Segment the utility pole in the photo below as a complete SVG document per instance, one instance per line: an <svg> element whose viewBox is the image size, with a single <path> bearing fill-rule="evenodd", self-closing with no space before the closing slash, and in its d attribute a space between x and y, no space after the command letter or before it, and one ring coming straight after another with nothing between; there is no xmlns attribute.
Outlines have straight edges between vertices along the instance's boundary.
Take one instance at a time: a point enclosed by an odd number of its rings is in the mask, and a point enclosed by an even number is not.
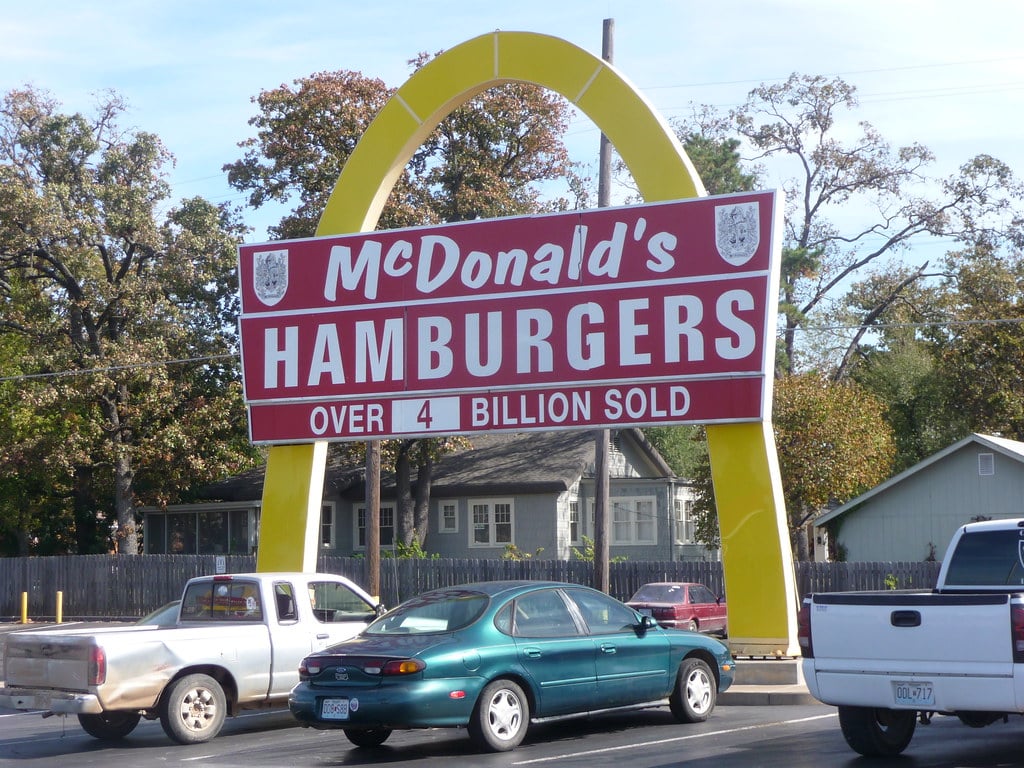
<svg viewBox="0 0 1024 768"><path fill-rule="evenodd" d="M366 448L365 483L366 494L365 503L365 581L367 592L379 601L381 593L380 586L380 514L381 444L379 440L368 441Z"/></svg>
<svg viewBox="0 0 1024 768"><path fill-rule="evenodd" d="M610 592L609 546L610 512L609 452L610 430L606 428L595 432L595 488L594 587L606 593ZM600 139L599 166L598 207L608 207L610 203L611 165L611 143L602 131ZM613 45L614 19L605 19L603 23L602 58L609 63L613 63Z"/></svg>

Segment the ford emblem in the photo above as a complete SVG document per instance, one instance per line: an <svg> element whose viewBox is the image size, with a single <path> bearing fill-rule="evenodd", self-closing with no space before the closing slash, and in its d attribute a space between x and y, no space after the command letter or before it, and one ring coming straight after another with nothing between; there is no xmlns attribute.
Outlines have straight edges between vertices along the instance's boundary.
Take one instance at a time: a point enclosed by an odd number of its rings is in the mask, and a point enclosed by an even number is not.
<svg viewBox="0 0 1024 768"><path fill-rule="evenodd" d="M338 681L347 681L349 678L349 676L346 668L342 667L335 670L335 679Z"/></svg>

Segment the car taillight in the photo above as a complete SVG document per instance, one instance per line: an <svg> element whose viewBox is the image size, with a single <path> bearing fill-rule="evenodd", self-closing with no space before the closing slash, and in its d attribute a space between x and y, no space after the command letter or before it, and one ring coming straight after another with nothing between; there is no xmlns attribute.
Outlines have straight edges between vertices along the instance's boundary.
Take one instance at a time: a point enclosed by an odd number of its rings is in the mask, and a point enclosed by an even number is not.
<svg viewBox="0 0 1024 768"><path fill-rule="evenodd" d="M398 659L385 662L380 669L380 674L387 676L395 676L413 674L417 673L425 669L425 663L419 659Z"/></svg>
<svg viewBox="0 0 1024 768"><path fill-rule="evenodd" d="M91 650L88 668L88 684L97 686L105 683L107 670L105 653L103 649L99 647L93 647Z"/></svg>
<svg viewBox="0 0 1024 768"><path fill-rule="evenodd" d="M1011 604L1010 612L1011 622L1011 630L1012 652L1014 663L1024 663L1024 606L1017 604Z"/></svg>
<svg viewBox="0 0 1024 768"><path fill-rule="evenodd" d="M813 658L814 656L811 632L811 621L810 608L811 602L809 598L802 603L797 618L797 637L801 652L804 658Z"/></svg>

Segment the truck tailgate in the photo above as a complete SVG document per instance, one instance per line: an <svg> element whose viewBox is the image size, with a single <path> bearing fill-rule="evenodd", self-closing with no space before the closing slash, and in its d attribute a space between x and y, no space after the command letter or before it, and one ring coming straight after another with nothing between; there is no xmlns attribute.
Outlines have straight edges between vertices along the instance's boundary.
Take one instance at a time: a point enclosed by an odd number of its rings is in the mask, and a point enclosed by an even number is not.
<svg viewBox="0 0 1024 768"><path fill-rule="evenodd" d="M8 686L15 685L26 687L47 688L85 692L88 688L89 668L94 640L88 635L49 633L45 636L27 632L9 634L6 644L4 677Z"/></svg>
<svg viewBox="0 0 1024 768"><path fill-rule="evenodd" d="M951 594L887 592L883 593L838 593L814 595L811 610L813 654L811 691L826 703L837 703L942 710L978 708L978 691L987 691L989 701L998 701L1000 708L1011 711L1019 708L1015 694L1009 594ZM911 699L920 695L915 707Z"/></svg>

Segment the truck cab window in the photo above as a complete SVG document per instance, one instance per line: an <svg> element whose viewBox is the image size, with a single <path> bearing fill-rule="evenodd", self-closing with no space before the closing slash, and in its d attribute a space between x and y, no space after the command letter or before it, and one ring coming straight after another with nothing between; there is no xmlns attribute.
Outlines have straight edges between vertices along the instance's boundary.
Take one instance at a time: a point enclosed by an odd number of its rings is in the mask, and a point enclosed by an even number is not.
<svg viewBox="0 0 1024 768"><path fill-rule="evenodd" d="M331 582L310 582L309 587L309 597L312 610L317 620L323 623L358 621L369 621L376 617L375 607L342 584Z"/></svg>
<svg viewBox="0 0 1024 768"><path fill-rule="evenodd" d="M298 619L294 595L294 591L292 585L288 583L279 582L274 584L274 592L277 611L277 617L279 622L283 622L294 621Z"/></svg>

